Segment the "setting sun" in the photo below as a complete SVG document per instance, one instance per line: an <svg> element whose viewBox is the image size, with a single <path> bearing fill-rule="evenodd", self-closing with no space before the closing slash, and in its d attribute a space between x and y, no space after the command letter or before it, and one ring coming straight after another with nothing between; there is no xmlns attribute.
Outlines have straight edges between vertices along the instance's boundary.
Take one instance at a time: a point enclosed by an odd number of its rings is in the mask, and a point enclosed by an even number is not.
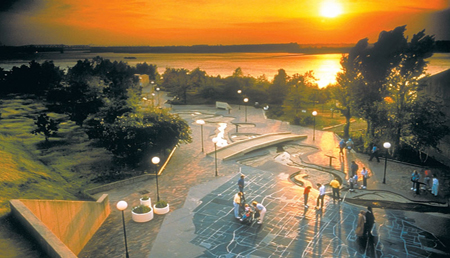
<svg viewBox="0 0 450 258"><path fill-rule="evenodd" d="M321 6L320 10L320 14L321 16L329 18L333 18L339 16L341 13L342 15L342 9L340 4L333 1L324 1Z"/></svg>

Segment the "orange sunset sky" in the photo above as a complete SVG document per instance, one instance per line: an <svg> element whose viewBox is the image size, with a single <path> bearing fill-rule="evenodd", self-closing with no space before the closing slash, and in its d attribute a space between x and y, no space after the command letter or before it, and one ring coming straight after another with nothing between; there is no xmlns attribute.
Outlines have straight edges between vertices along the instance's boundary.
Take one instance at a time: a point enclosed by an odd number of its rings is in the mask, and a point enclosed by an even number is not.
<svg viewBox="0 0 450 258"><path fill-rule="evenodd" d="M435 35L436 40L450 40L450 0L265 0L167 0L161 1L141 0L0 0L0 45L54 44L131 45L161 46L166 45L188 45L205 44L214 45L280 43L296 42L300 44L308 44L323 43L327 44L354 43L363 38L369 38L369 42L375 42L381 30L391 30L398 26L407 24L407 34L411 35L426 28L426 34Z"/></svg>

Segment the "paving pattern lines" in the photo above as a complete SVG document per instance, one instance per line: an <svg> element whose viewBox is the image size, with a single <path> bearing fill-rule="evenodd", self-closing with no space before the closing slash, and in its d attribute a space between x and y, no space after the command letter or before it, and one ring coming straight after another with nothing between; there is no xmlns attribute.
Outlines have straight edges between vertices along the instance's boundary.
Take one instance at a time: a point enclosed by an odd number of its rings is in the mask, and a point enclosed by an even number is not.
<svg viewBox="0 0 450 258"><path fill-rule="evenodd" d="M399 257L450 257L450 248L443 243L433 234L414 225L412 221L406 217L401 211L387 211L384 217L384 222L377 226L377 231L379 235L376 247L382 256Z"/></svg>
<svg viewBox="0 0 450 258"><path fill-rule="evenodd" d="M377 225L373 231L375 238L357 238L354 232L359 211L365 208L341 202L333 202L331 198L325 197L325 205L322 210L308 209L303 209L303 189L289 181L285 172L277 174L244 166L242 170L246 172L248 183L246 187L246 197L249 202L255 199L261 201L268 210L263 225L246 225L233 218L232 198L237 191L236 183L239 175L237 175L202 199L202 204L194 210L195 238L190 242L205 249L203 257L359 257L430 257L446 251L433 250L434 246L441 245L440 241L431 234L416 227L400 213L391 212L387 213L383 210L374 209ZM310 198L315 200L317 193L313 191Z"/></svg>

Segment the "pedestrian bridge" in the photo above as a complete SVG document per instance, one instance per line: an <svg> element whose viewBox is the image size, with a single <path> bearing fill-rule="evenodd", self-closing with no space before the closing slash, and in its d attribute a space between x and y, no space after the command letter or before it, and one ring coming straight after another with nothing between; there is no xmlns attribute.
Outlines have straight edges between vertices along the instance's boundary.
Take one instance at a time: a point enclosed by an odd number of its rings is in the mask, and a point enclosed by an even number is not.
<svg viewBox="0 0 450 258"><path fill-rule="evenodd" d="M256 150L281 143L286 142L300 140L308 138L306 135L297 135L290 132L280 132L278 133L274 133L266 134L247 139L240 141L234 142L217 150L216 156L220 159L227 160L239 157ZM214 151L207 153L207 155L214 155Z"/></svg>

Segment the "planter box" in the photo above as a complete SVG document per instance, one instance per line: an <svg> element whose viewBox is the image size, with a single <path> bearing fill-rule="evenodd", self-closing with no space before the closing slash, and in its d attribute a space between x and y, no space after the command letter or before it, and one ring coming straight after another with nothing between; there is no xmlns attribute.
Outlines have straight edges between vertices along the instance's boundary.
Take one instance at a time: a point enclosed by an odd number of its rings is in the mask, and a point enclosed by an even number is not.
<svg viewBox="0 0 450 258"><path fill-rule="evenodd" d="M146 200L142 200L142 197L140 200L140 205L144 205L150 207L151 209L152 205L151 202L151 198L150 198Z"/></svg>
<svg viewBox="0 0 450 258"><path fill-rule="evenodd" d="M163 208L156 208L155 205L153 207L154 213L160 215L168 213L170 209L169 206L169 204L167 204L167 206Z"/></svg>
<svg viewBox="0 0 450 258"><path fill-rule="evenodd" d="M150 212L146 213L135 213L132 211L131 210L132 216L133 221L140 223L145 222L147 222L153 219L154 218L153 209L151 209Z"/></svg>

